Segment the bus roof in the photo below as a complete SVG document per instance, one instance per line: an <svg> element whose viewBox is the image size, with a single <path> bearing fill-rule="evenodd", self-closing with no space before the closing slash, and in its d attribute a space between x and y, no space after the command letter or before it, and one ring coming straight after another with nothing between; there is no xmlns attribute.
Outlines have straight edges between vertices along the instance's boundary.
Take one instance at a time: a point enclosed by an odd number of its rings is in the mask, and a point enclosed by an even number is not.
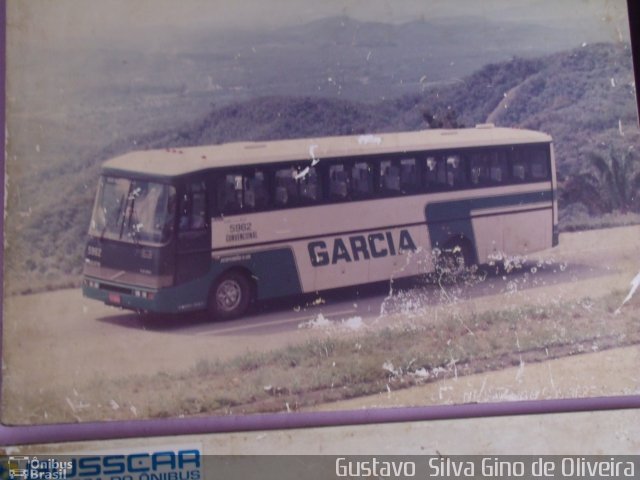
<svg viewBox="0 0 640 480"><path fill-rule="evenodd" d="M257 142L239 142L216 145L157 150L135 151L119 156L105 162L103 166L105 170L116 170L123 173L140 174L165 177L174 177L212 168L260 164L284 161L308 160L402 152L409 152L469 147L551 142L551 137L543 133L529 130L508 128L497 128L490 125L479 125L474 128L446 130L437 129L409 132L311 138Z"/></svg>

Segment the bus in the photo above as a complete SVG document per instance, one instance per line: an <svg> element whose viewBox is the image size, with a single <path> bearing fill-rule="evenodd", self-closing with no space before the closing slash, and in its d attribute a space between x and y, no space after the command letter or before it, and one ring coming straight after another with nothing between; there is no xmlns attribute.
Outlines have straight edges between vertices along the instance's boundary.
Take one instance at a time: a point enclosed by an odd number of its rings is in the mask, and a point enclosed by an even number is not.
<svg viewBox="0 0 640 480"><path fill-rule="evenodd" d="M125 309L163 314L207 310L215 319L242 317L253 301L414 276L434 271L433 252L448 252L455 261L467 265L484 263L497 254L524 255L558 245L558 214L554 155L551 136L540 132L482 124L470 129L436 130L255 142L241 142L208 146L131 152L105 162L99 181L85 253L83 295Z"/></svg>

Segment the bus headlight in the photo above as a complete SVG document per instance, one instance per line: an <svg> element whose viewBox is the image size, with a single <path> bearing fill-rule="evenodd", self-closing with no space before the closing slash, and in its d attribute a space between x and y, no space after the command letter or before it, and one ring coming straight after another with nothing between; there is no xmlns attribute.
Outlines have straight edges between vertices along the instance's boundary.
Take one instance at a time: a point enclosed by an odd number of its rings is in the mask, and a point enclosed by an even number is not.
<svg viewBox="0 0 640 480"><path fill-rule="evenodd" d="M144 299L149 300L153 300L155 296L156 295L152 292L145 291L139 290L133 290L134 296Z"/></svg>

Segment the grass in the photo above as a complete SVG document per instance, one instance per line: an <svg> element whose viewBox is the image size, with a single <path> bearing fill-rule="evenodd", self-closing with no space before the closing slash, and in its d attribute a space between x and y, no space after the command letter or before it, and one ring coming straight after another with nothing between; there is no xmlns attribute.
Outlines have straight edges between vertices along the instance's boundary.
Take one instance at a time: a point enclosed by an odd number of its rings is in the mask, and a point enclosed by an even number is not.
<svg viewBox="0 0 640 480"><path fill-rule="evenodd" d="M565 215L561 215L560 227L561 231L568 232L590 230L636 225L640 224L640 214L633 212L620 212L616 211L599 215L591 215L584 211L579 210L575 212L573 210Z"/></svg>
<svg viewBox="0 0 640 480"><path fill-rule="evenodd" d="M5 398L5 420L17 423L41 423L97 420L239 414L294 411L319 404L409 387L438 379L500 369L515 365L632 344L640 342L640 326L632 306L614 314L626 292L615 292L605 296L542 306L531 305L480 312L464 312L455 305L437 307L426 317L413 319L408 324L405 318L388 327L351 333L335 332L294 345L264 353L248 353L225 362L214 359L201 359L188 371L172 374L162 372L151 376L128 376L113 382L97 380L71 392L53 389L44 390L30 398Z"/></svg>

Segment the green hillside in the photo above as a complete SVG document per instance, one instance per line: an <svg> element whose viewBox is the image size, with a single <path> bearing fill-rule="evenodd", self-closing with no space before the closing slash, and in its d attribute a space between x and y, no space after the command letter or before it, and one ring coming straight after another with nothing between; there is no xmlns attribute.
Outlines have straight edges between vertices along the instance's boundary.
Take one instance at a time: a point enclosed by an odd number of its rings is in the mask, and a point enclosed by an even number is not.
<svg viewBox="0 0 640 480"><path fill-rule="evenodd" d="M258 140L444 127L469 126L489 120L498 125L528 128L545 131L554 137L561 189L562 220L566 228L576 228L576 218L585 219L615 211L640 213L640 180L637 151L640 147L630 49L627 45L595 44L558 54L534 59L515 58L506 62L491 64L460 80L429 87L418 93L371 103L336 98L269 96L214 107L204 116L190 120L184 105L173 125L170 120L175 103L169 103L160 113L162 130L119 128L119 135L107 146L66 143L61 138L71 133L40 125L50 136L61 135L55 162L10 169L9 217L6 222L5 278L8 293L77 284L81 272L83 248L100 163L111 156L129 150L219 143L236 140ZM105 113L98 111L86 118L87 123ZM138 110L141 119L152 111ZM132 135L137 130L145 134Z"/></svg>

